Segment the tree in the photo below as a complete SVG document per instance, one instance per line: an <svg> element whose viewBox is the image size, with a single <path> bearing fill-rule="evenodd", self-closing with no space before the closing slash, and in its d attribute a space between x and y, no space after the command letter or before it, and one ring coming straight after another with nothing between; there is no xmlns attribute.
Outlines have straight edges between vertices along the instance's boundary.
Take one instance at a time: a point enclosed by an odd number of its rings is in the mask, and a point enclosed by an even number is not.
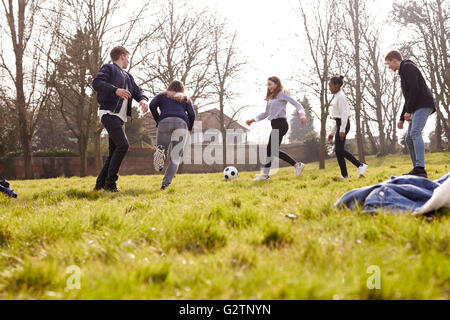
<svg viewBox="0 0 450 320"><path fill-rule="evenodd" d="M51 100L59 111L66 125L77 139L77 143L80 160L80 177L86 176L87 172L87 151L89 138L91 131L91 127L95 119L93 115L97 110L97 105L92 103L93 97L93 93L89 86L91 86L89 74L89 60L92 54L90 45L91 43L90 35L84 30L77 30L76 35L64 42L64 50L58 59L54 61L56 68L51 80L51 83L59 97Z"/></svg>
<svg viewBox="0 0 450 320"><path fill-rule="evenodd" d="M146 134L147 134L144 130L144 122L145 118L139 114L139 109L133 105L132 110L132 115L133 121L132 123L129 121L125 124L127 137L129 141L130 146L142 147L142 143L146 138Z"/></svg>
<svg viewBox="0 0 450 320"><path fill-rule="evenodd" d="M32 152L32 138L36 128L36 124L42 114L43 107L50 96L51 92L46 80L49 73L49 67L48 54L52 47L53 39L49 41L48 52L44 52L38 49L44 47L37 42L43 43L47 40L43 31L34 23L40 17L42 0L32 0L28 1L22 0L1 0L3 12L2 13L7 23L8 38L10 38L14 56L14 67L11 67L6 60L4 52L0 52L0 67L7 71L15 87L15 99L14 108L18 118L18 123L23 156L24 160L25 178L29 179L34 177L33 171ZM32 59L27 59L28 54ZM31 40L31 50L29 45ZM38 35L34 34L40 31Z"/></svg>
<svg viewBox="0 0 450 320"><path fill-rule="evenodd" d="M145 3L136 11L130 13L123 23L114 23L124 12L119 10L122 6L122 0L63 0L60 6L53 11L58 11L58 15L51 15L50 24L54 26L54 32L63 43L67 43L82 30L87 52L89 58L83 60L83 73L86 83L90 83L103 64L109 62L109 54L112 43L119 43L129 48L131 53L129 69L131 69L140 58L136 53L142 44L152 37L154 33L159 27L152 24L143 24L143 19L146 15L150 3ZM88 140L85 135L92 138L94 146L94 156L96 169L102 165L101 146L101 141L100 137L103 127L97 119L98 105L96 98L96 93L91 94L92 89L86 88L84 99L84 105L78 112L77 118L84 120L76 126L88 131L87 133L79 134L81 145L78 149L83 149ZM74 79L81 84L80 80Z"/></svg>
<svg viewBox="0 0 450 320"><path fill-rule="evenodd" d="M319 140L319 138L316 132L312 130L307 133L304 140L304 145L307 151L307 153L312 154L311 160L316 161L318 158L320 145Z"/></svg>
<svg viewBox="0 0 450 320"><path fill-rule="evenodd" d="M450 37L450 8L448 0L435 0L425 1L407 0L409 1L398 3L394 3L392 14L396 22L412 31L410 39L405 43L404 47L409 48L409 55L415 58L419 66L425 68L424 77L428 80L431 85L431 89L436 99L437 117L440 119L437 122L437 130L443 130L449 144L450 142L450 54L450 44L448 40Z"/></svg>
<svg viewBox="0 0 450 320"><path fill-rule="evenodd" d="M166 89L172 80L178 80L184 83L193 103L196 113L203 107L213 103L210 99L209 85L215 75L213 63L213 42L216 19L206 10L192 14L195 9L186 1L175 4L174 0L170 0L166 8L157 19L157 25L162 26L157 31L155 38L145 42L142 47L143 57L138 67L140 72L137 78L142 85L148 88L151 93L155 95Z"/></svg>
<svg viewBox="0 0 450 320"><path fill-rule="evenodd" d="M307 125L301 125L299 119L300 119L300 115L297 109L294 110L290 123L290 130L289 141L290 143L295 142L304 142L308 134L314 130L313 120L313 116L309 100L305 95L301 101L301 105L303 106L305 111L305 115L308 120Z"/></svg>
<svg viewBox="0 0 450 320"><path fill-rule="evenodd" d="M375 140L373 136L369 138L372 148L372 152L378 150L378 155L384 155L395 150L390 147L393 141L397 141L396 132L396 124L399 114L401 93L398 78L384 66L384 56L381 52L380 47L380 31L373 27L378 24L373 17L369 17L365 11L364 19L365 23L361 33L362 41L361 61L363 66L362 74L363 92L362 98L364 107L363 110L364 115L363 120L368 135L371 135L371 124L373 123L377 125L378 141Z"/></svg>
<svg viewBox="0 0 450 320"><path fill-rule="evenodd" d="M336 41L339 37L338 14L337 2L331 0L315 1L305 1L301 0L299 4L301 16L311 58L313 62L312 67L309 71L312 80L308 82L302 81L305 85L312 89L312 93L320 100L320 113L318 117L321 123L319 141L320 141L319 160L319 168L324 170L325 166L326 146L326 122L329 114L330 100L328 89L328 82L330 78L331 70L335 61L336 50L338 46Z"/></svg>
<svg viewBox="0 0 450 320"><path fill-rule="evenodd" d="M39 151L60 150L76 150L77 146L76 139L66 125L60 111L56 108L54 103L50 102L54 97L49 99L49 103L44 108L43 115L38 122L36 132L33 139L33 145L35 149Z"/></svg>
<svg viewBox="0 0 450 320"><path fill-rule="evenodd" d="M213 32L214 36L212 48L213 65L215 70L215 75L211 83L213 95L217 98L219 106L219 121L222 135L223 161L223 165L225 168L227 161L227 130L238 113L245 108L245 106L233 111L230 123L225 123L225 102L233 99L235 95L231 87L233 82L239 75L241 68L245 63L240 57L236 45L236 32L228 35L225 23L218 23Z"/></svg>
<svg viewBox="0 0 450 320"><path fill-rule="evenodd" d="M13 99L8 98L4 88L0 88L0 95L7 98L0 99L0 115L1 113L0 122L0 158L3 157L9 153L15 153L20 152L21 147L20 144L20 139L18 127L17 116L14 112L14 103Z"/></svg>
<svg viewBox="0 0 450 320"><path fill-rule="evenodd" d="M364 31L365 27L361 18L365 16L365 9L364 4L359 0L347 0L345 14L349 16L350 18L349 24L346 29L346 34L350 47L355 49L350 54L347 60L351 63L355 80L352 84L354 91L354 105L356 129L356 137L359 159L363 164L365 161L364 138L363 132L364 128L362 125L361 113L363 96L361 72L361 35Z"/></svg>

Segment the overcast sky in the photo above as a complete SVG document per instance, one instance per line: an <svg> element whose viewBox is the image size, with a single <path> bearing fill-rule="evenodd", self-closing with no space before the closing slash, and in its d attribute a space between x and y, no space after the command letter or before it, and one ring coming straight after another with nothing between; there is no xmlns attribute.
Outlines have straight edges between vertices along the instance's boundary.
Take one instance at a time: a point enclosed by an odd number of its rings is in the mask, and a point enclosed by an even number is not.
<svg viewBox="0 0 450 320"><path fill-rule="evenodd" d="M286 89L295 90L300 87L298 83L289 79L296 77L301 69L301 56L308 56L307 44L303 36L303 29L298 11L298 0L205 0L193 0L192 3L199 6L207 6L214 9L229 20L230 27L238 31L238 44L239 48L249 63L246 71L242 77L242 88L240 88L240 96L235 102L236 106L247 105L255 106L242 112L242 123L248 119L265 110L264 98L266 89L266 81L269 76L275 75L280 77ZM389 24L388 18L392 5L393 0L375 0L371 8L382 27L381 48L386 52L392 48L396 48L398 41L397 33L393 26ZM267 119L251 126L248 138L256 142L265 143L270 132L270 124ZM434 115L428 122L424 136L428 141L428 133L434 127ZM288 118L293 111L294 107L288 104L287 109ZM319 121L315 120L315 130L319 131ZM349 136L354 137L354 124ZM313 105L317 105L318 101L311 101ZM365 3L370 6L371 1Z"/></svg>
<svg viewBox="0 0 450 320"><path fill-rule="evenodd" d="M292 92L298 91L300 87L299 82L290 79L298 78L302 69L302 58L309 58L307 43L304 38L304 33L298 9L299 0L191 0L190 4L200 9L206 6L215 11L221 16L228 19L230 30L237 30L238 38L237 46L249 64L243 70L237 91L238 95L232 104L236 108L246 105L252 106L242 112L239 121L244 125L245 120L252 118L265 110L265 97L267 77L276 76L280 77L285 88ZM388 17L392 7L393 0L367 0L365 4L371 6L371 10L377 18L381 29L380 45L383 52L396 48L398 42L398 29L390 24ZM251 125L248 137L251 142L266 143L271 129L268 119ZM429 120L425 129L424 137L428 142L428 133L433 130L435 119L435 114ZM311 104L316 111L319 106L317 99L313 96L309 96ZM135 7L142 6L141 0L135 0L127 4ZM6 49L5 37L0 34L0 48ZM353 119L349 137L354 138L355 128ZM295 108L288 104L287 109L288 119ZM314 119L315 130L319 131L319 120ZM302 97L307 92L299 92L298 96ZM327 125L332 126L333 120L329 120ZM399 132L399 137L405 132Z"/></svg>

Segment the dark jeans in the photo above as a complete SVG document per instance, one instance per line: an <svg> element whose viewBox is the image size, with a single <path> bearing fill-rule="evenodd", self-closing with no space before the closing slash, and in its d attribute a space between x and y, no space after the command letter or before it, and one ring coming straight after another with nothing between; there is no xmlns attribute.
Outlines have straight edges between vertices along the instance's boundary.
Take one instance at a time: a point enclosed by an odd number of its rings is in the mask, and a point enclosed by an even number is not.
<svg viewBox="0 0 450 320"><path fill-rule="evenodd" d="M345 136L344 140L341 140L339 135L341 123L341 119L336 119L336 128L337 126L335 137L335 151L338 163L340 167L341 173L344 178L348 176L346 164L345 159L349 160L352 163L357 167L361 166L363 164L355 158L351 153L345 150L345 146L346 136L350 129L350 121L348 120L345 132Z"/></svg>
<svg viewBox="0 0 450 320"><path fill-rule="evenodd" d="M278 118L271 121L272 130L267 147L267 157L268 163L266 163L264 173L268 175L269 168L271 167L272 151L271 143L273 138L276 139L275 130L278 130L278 147L280 146L283 138L288 131L289 127L287 120L284 118ZM293 166L297 163L293 158L286 153L279 150L279 154L278 157L283 160L287 162Z"/></svg>
<svg viewBox="0 0 450 320"><path fill-rule="evenodd" d="M107 131L109 136L109 155L104 163L104 165L97 179L97 186L114 187L116 182L118 179L118 174L120 166L128 150L129 146L128 140L126 135L124 122L118 117L113 115L105 114L101 120Z"/></svg>

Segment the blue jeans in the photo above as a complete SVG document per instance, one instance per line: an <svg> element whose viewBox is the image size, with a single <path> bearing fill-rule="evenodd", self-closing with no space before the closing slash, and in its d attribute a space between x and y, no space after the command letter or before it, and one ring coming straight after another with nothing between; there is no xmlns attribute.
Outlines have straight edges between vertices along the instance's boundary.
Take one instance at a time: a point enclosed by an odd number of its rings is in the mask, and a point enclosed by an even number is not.
<svg viewBox="0 0 450 320"><path fill-rule="evenodd" d="M421 108L414 112L411 116L411 120L409 124L408 131L406 137L406 142L410 155L414 167L425 167L425 147L424 142L422 136L422 132L429 116L433 110L432 108Z"/></svg>

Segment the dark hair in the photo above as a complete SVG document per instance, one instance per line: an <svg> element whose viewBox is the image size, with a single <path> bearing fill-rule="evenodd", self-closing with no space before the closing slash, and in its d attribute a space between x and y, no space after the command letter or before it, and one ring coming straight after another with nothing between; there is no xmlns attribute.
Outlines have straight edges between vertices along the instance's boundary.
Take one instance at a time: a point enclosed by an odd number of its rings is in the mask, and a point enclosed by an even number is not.
<svg viewBox="0 0 450 320"><path fill-rule="evenodd" d="M399 61L401 61L403 60L402 56L399 51L394 50L392 51L391 51L386 55L385 60L389 61L393 61L391 60L395 59Z"/></svg>
<svg viewBox="0 0 450 320"><path fill-rule="evenodd" d="M276 98L278 94L282 91L283 91L283 87L279 78L275 76L273 76L268 78L268 81L271 81L277 85L277 88L272 92L269 91L269 89L267 89L267 92L265 100L268 101L268 100Z"/></svg>
<svg viewBox="0 0 450 320"><path fill-rule="evenodd" d="M178 93L179 92L184 93L185 89L184 86L182 82L177 80L173 80L169 85L167 89L167 91L173 91Z"/></svg>
<svg viewBox="0 0 450 320"><path fill-rule="evenodd" d="M338 87L342 87L344 83L343 81L344 77L345 76L338 76L340 77L334 76L336 77L332 77L330 81L334 84L340 86Z"/></svg>
<svg viewBox="0 0 450 320"><path fill-rule="evenodd" d="M111 56L112 61L116 61L120 58L122 54L130 54L130 53L127 49L122 46L117 46L113 48L110 53L110 58Z"/></svg>

